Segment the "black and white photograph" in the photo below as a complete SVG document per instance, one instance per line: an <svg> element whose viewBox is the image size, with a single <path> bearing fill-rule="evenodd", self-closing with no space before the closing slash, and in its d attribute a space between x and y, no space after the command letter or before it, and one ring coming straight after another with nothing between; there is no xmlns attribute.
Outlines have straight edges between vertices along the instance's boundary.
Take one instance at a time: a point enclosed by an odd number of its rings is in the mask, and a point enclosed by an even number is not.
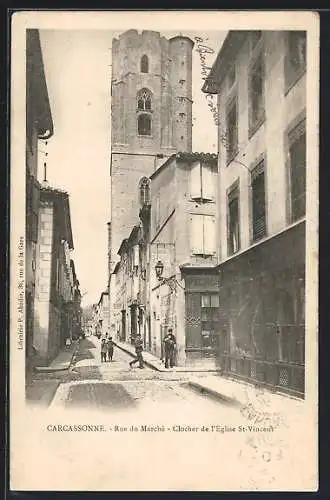
<svg viewBox="0 0 330 500"><path fill-rule="evenodd" d="M309 12L75 11L22 11L12 16L11 79L11 183L10 474L12 491L318 491L318 249L319 15Z"/></svg>

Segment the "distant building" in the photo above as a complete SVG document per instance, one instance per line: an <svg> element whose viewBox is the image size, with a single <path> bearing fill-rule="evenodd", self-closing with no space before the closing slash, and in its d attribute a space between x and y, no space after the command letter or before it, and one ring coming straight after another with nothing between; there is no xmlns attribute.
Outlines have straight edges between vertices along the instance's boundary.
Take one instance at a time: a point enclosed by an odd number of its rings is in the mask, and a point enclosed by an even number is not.
<svg viewBox="0 0 330 500"><path fill-rule="evenodd" d="M48 94L39 35L39 31L34 29L26 29L26 36L26 253L25 281L26 285L25 295L26 305L26 366L29 373L33 354L33 330L35 310L36 272L37 251L39 224L39 209L40 187L38 180L38 140L48 140L53 134L53 123Z"/></svg>
<svg viewBox="0 0 330 500"><path fill-rule="evenodd" d="M40 188L39 223L36 254L36 278L33 335L33 345L35 352L35 359L40 364L47 364L51 362L65 344L66 339L70 336L70 328L68 320L68 305L72 300L72 286L70 278L72 267L70 259L70 252L73 248L73 243L69 202L69 197L67 193L50 187L46 185Z"/></svg>
<svg viewBox="0 0 330 500"><path fill-rule="evenodd" d="M118 252L120 259L115 269L116 287L116 293L114 302L115 310L115 316L114 314L116 328L120 333L120 338L122 341L133 342L140 331L141 322L139 284L140 279L139 252L139 242L141 231L140 225L135 225L128 238L123 241Z"/></svg>
<svg viewBox="0 0 330 500"><path fill-rule="evenodd" d="M306 31L230 31L225 40L203 88L204 92L218 95L219 178L218 183L219 194L220 318L220 359L224 371L229 374L302 395L304 391L305 311L305 222L306 200Z"/></svg>
<svg viewBox="0 0 330 500"><path fill-rule="evenodd" d="M107 332L109 335L108 317L109 319L109 296L107 290L101 293L99 301L95 306L95 320L96 336L104 336Z"/></svg>
<svg viewBox="0 0 330 500"><path fill-rule="evenodd" d="M192 57L193 41L184 36L176 36L168 40L157 32L148 30L141 33L134 29L125 32L113 40L112 49L111 114L112 121L111 160L111 219L108 229L109 251L108 250L109 266L110 323L114 324L112 299L115 295L114 281L110 279L118 259L117 253L122 241L126 238L136 221L136 214L139 206L135 188L143 177L149 177L165 159L180 150L191 151L192 142Z"/></svg>

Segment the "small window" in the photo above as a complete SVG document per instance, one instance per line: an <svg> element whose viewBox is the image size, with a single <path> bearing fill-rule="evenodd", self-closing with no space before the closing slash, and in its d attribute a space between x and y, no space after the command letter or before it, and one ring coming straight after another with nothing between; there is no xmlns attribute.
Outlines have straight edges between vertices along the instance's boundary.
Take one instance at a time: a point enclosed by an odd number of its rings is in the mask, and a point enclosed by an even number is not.
<svg viewBox="0 0 330 500"><path fill-rule="evenodd" d="M290 187L291 221L293 222L298 220L305 215L306 211L306 145L305 122L303 120L289 135L289 153Z"/></svg>
<svg viewBox="0 0 330 500"><path fill-rule="evenodd" d="M250 136L257 130L264 120L265 116L264 99L264 80L263 61L261 53L259 56L251 67L250 71L249 80L249 130Z"/></svg>
<svg viewBox="0 0 330 500"><path fill-rule="evenodd" d="M149 71L149 61L147 55L143 55L141 58L140 69L142 73L148 73Z"/></svg>
<svg viewBox="0 0 330 500"><path fill-rule="evenodd" d="M251 173L251 177L252 183L251 182L252 192L252 229L253 233L252 236L254 241L258 240L266 235L266 209L265 186L265 182L264 161L262 160L253 170Z"/></svg>
<svg viewBox="0 0 330 500"><path fill-rule="evenodd" d="M227 163L229 163L238 152L238 124L237 101L237 97L230 102L228 106L226 119L227 125L227 138L226 142L227 156Z"/></svg>
<svg viewBox="0 0 330 500"><path fill-rule="evenodd" d="M151 119L150 115L146 114L140 114L138 117L138 134L144 136L150 136L151 134Z"/></svg>
<svg viewBox="0 0 330 500"><path fill-rule="evenodd" d="M240 235L239 212L239 188L237 184L236 186L232 188L228 194L227 204L228 210L228 254L231 255L239 251L240 247Z"/></svg>

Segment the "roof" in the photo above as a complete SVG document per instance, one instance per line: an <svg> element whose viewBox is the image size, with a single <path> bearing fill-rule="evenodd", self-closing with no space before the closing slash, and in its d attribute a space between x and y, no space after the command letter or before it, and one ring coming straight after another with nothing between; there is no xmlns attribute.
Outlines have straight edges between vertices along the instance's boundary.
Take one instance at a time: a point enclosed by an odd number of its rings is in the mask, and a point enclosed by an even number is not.
<svg viewBox="0 0 330 500"><path fill-rule="evenodd" d="M237 30L233 31L229 31L225 39L209 74L206 78L202 90L204 93L213 94L219 93L219 89L228 70L236 57L237 53L246 39L250 31L244 30Z"/></svg>
<svg viewBox="0 0 330 500"><path fill-rule="evenodd" d="M123 239L121 244L117 253L119 255L124 252L126 248L134 239L137 235L140 228L140 226L139 225L135 225L131 231L130 236L129 234L128 238Z"/></svg>
<svg viewBox="0 0 330 500"><path fill-rule="evenodd" d="M69 201L69 196L67 192L54 188L46 186L41 184L40 191L40 201L51 201L54 203L55 209L59 217L58 229L60 234L61 239L63 239L68 242L69 247L71 250L74 248L71 222L70 208Z"/></svg>
<svg viewBox="0 0 330 500"><path fill-rule="evenodd" d="M103 298L103 296L107 296L109 295L108 291L103 291L100 296L100 298L98 302L98 306L100 304Z"/></svg>
<svg viewBox="0 0 330 500"><path fill-rule="evenodd" d="M26 82L27 108L28 109L27 116L36 123L39 138L43 139L47 139L53 135L54 130L48 92L44 68L39 32L37 29L26 29L26 71L27 75Z"/></svg>
<svg viewBox="0 0 330 500"><path fill-rule="evenodd" d="M194 152L179 152L172 155L154 172L150 176L151 180L155 178L163 169L175 160L182 163L186 162L187 164L192 163L196 161L200 161L206 163L213 163L217 164L218 155L214 153Z"/></svg>

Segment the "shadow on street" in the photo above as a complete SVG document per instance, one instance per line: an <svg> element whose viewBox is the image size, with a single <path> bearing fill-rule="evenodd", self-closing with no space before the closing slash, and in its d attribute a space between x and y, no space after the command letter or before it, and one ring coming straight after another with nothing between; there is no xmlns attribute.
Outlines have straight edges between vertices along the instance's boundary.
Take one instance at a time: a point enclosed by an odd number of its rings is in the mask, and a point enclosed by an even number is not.
<svg viewBox="0 0 330 500"><path fill-rule="evenodd" d="M71 386L65 403L65 408L86 408L87 403L90 408L104 409L109 408L126 408L136 406L135 400L131 396L124 388L122 384L118 384L114 383L110 384L94 383L87 383L83 384L79 384Z"/></svg>

